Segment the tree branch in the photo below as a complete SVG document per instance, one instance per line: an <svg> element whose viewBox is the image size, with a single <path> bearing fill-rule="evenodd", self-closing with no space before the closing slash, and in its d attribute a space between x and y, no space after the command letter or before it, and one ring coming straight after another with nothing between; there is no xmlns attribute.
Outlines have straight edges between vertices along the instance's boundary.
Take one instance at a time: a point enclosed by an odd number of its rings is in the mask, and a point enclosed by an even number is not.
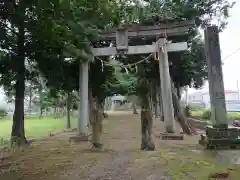
<svg viewBox="0 0 240 180"><path fill-rule="evenodd" d="M12 28L8 27L6 23L3 23L1 20L0 23L3 27L4 28L5 28L11 32L16 35L18 35L18 33Z"/></svg>

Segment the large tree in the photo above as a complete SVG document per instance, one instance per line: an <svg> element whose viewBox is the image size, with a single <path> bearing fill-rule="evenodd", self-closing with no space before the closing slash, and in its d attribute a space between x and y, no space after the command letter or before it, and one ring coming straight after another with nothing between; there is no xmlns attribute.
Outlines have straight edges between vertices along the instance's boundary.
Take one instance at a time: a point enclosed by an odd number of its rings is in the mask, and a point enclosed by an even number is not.
<svg viewBox="0 0 240 180"><path fill-rule="evenodd" d="M62 56L72 57L77 61L90 60L90 42L94 40L97 36L99 31L108 23L111 16L114 5L112 2L106 1L97 2L93 0L87 2L83 1L38 1L10 0L12 1L5 0L0 3L0 24L1 36L0 42L2 50L0 66L1 80L1 84L8 89L13 86L15 97L15 109L13 118L12 135L12 141L21 144L26 144L26 140L24 130L24 102L25 80L31 80L40 73L51 75L58 71L57 67L61 67L65 60ZM26 64L30 64L34 67L35 71L30 71L26 68Z"/></svg>

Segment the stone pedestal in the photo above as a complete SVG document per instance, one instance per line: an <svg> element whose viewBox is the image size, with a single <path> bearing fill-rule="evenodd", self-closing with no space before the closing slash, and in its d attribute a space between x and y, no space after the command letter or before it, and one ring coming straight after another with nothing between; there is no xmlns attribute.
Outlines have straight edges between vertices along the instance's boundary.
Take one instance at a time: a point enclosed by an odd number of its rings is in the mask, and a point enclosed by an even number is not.
<svg viewBox="0 0 240 180"><path fill-rule="evenodd" d="M224 125L221 125L217 126L206 126L206 133L205 135L201 135L201 139L198 144L205 145L207 149L220 148L240 148L240 128L238 127Z"/></svg>
<svg viewBox="0 0 240 180"><path fill-rule="evenodd" d="M183 140L184 139L184 135L180 133L179 134L175 133L161 133L161 139L164 140Z"/></svg>
<svg viewBox="0 0 240 180"><path fill-rule="evenodd" d="M73 142L76 143L85 141L89 141L89 136L85 134L79 134L81 135L74 136L69 138L69 142Z"/></svg>

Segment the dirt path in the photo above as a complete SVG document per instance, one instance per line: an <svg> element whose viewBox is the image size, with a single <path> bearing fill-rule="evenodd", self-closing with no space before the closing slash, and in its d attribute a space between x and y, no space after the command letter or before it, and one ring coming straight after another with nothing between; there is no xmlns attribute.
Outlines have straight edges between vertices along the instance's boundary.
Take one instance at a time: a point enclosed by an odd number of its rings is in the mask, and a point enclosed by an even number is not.
<svg viewBox="0 0 240 180"><path fill-rule="evenodd" d="M83 180L106 180L110 179L117 180L160 180L175 179L190 180L194 179L201 180L206 180L211 172L218 171L228 171L227 167L218 167L214 161L208 157L208 161L205 160L201 148L197 144L198 137L186 137L184 141L161 141L158 137L163 128L163 124L158 120L154 120L154 129L153 127L154 139L157 150L152 152L140 151L140 118L131 114L131 112L125 112L120 114L115 113L109 116L104 122L104 133L102 138L104 145L104 151L100 152L89 152L90 145L87 141L79 144L70 144L67 139L76 133L67 132L38 141L31 147L15 153L7 159L0 163L0 179L7 180ZM237 167L231 167L232 169Z"/></svg>
<svg viewBox="0 0 240 180"><path fill-rule="evenodd" d="M120 180L132 180L136 179L141 180L149 179L156 180L163 180L165 176L160 170L156 171L156 169L153 164L150 163L148 167L144 166L144 170L141 164L144 160L140 158L142 153L139 149L140 147L140 127L139 118L136 116L130 115L127 113L119 115L114 113L106 122L104 130L105 132L103 138L104 143L104 147L103 156L110 152L111 156L107 156L90 168L85 174L79 171L79 167L73 169L69 171L67 177L65 173L64 180L76 180L80 178L82 179L105 180L109 179Z"/></svg>

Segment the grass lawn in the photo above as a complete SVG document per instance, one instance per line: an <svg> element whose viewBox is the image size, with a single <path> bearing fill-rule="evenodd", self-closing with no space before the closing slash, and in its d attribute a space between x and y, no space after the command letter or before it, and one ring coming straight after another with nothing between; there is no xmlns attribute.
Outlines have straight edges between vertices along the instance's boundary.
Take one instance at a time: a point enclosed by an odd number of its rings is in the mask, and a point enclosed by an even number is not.
<svg viewBox="0 0 240 180"><path fill-rule="evenodd" d="M50 132L54 132L64 130L66 127L66 118L56 119L53 117L42 117L40 120L39 117L25 117L25 129L26 137L29 138L37 138L47 136ZM0 139L7 140L9 140L11 132L12 124L12 120L10 117L5 119L0 119ZM76 127L76 118L72 118L72 126L73 128Z"/></svg>
<svg viewBox="0 0 240 180"><path fill-rule="evenodd" d="M197 117L201 118L203 114L204 111L199 111L201 110L197 111L191 111L191 116L196 117Z"/></svg>

